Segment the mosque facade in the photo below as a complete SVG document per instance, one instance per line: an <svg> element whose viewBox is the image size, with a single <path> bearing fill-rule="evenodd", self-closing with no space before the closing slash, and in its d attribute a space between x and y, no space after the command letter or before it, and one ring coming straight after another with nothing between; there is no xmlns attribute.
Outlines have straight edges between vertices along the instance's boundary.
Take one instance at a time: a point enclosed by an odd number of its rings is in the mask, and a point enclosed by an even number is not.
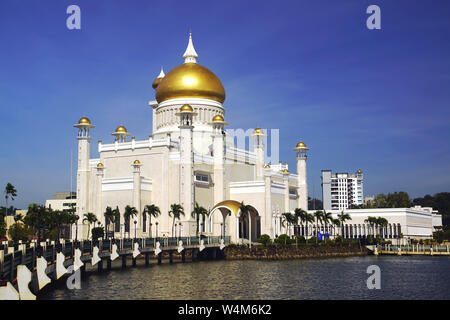
<svg viewBox="0 0 450 320"><path fill-rule="evenodd" d="M201 234L215 236L229 236L233 242L255 240L262 234L269 234L272 238L282 233L283 227L282 213L299 208L307 210L307 192L306 163L308 147L301 141L292 150L297 153L296 174L289 172L287 164L268 164L264 162L266 134L262 128L251 129L252 148L239 148L225 130L226 125L225 90L220 80L214 73L197 62L198 57L190 34L187 48L183 56L184 63L164 74L163 69L154 81L155 99L149 102L153 114L152 133L147 140L136 140L124 125L119 125L113 133L112 143L97 142L99 158L90 158L91 136L95 131L93 122L85 116L74 125L78 130L77 213L81 218L87 213L94 213L101 224L106 227L105 211L108 206L121 212L121 219L107 229L116 235L135 234L139 237L158 236L195 236ZM159 207L161 215L150 220L143 212L146 206L152 204ZM175 221L170 213L172 203L182 205L185 214ZM123 216L126 205L136 208L137 214L126 221ZM196 204L205 208L209 214L198 218L192 213ZM78 232L87 238L87 226L79 219ZM249 206L245 211L241 210L242 203Z"/></svg>

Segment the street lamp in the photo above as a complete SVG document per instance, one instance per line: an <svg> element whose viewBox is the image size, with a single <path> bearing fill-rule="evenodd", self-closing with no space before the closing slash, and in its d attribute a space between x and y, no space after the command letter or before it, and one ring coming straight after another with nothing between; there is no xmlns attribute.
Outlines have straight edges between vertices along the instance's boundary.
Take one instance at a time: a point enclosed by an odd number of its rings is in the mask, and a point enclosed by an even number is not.
<svg viewBox="0 0 450 320"><path fill-rule="evenodd" d="M156 238L158 238L158 224L160 223L157 222L155 223L156 227Z"/></svg>
<svg viewBox="0 0 450 320"><path fill-rule="evenodd" d="M150 223L149 228L150 226L149 235L151 239L152 233L152 223Z"/></svg>
<svg viewBox="0 0 450 320"><path fill-rule="evenodd" d="M179 224L175 223L174 228L175 226L174 230L174 234L172 236L176 238L177 230L177 225Z"/></svg>
<svg viewBox="0 0 450 320"><path fill-rule="evenodd" d="M137 224L137 220L134 220L135 230L135 238L134 236L135 239L134 240L136 241L136 236Z"/></svg>
<svg viewBox="0 0 450 320"><path fill-rule="evenodd" d="M223 235L223 223L220 223L221 229L221 238L225 237Z"/></svg>

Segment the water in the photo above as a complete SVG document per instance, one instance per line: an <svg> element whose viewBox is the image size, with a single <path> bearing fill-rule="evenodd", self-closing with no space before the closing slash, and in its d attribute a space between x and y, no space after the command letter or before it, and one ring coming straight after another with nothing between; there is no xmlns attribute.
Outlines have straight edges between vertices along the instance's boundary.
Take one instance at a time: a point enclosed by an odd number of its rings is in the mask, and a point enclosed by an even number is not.
<svg viewBox="0 0 450 320"><path fill-rule="evenodd" d="M450 257L365 256L343 258L281 261L210 261L153 265L149 267L140 266L123 270L118 269L100 274L92 272L83 277L80 290L68 290L65 285L65 281L39 295L38 299L226 299L440 299L450 299ZM369 276L366 271L369 265L378 265L381 270L381 290L367 290L366 280Z"/></svg>

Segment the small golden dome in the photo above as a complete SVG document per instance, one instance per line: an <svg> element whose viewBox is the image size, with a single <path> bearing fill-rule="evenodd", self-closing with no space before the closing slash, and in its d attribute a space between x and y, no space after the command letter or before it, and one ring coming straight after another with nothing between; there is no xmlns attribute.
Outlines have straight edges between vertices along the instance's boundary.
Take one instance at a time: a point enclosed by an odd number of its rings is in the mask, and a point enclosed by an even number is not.
<svg viewBox="0 0 450 320"><path fill-rule="evenodd" d="M289 173L288 169L283 169L282 171L284 174Z"/></svg>
<svg viewBox="0 0 450 320"><path fill-rule="evenodd" d="M266 169L270 168L270 166L271 165L267 164L263 167Z"/></svg>
<svg viewBox="0 0 450 320"><path fill-rule="evenodd" d="M215 115L212 120L212 122L224 122L224 117L221 115Z"/></svg>
<svg viewBox="0 0 450 320"><path fill-rule="evenodd" d="M90 120L86 117L82 117L79 121L78 124L91 124Z"/></svg>
<svg viewBox="0 0 450 320"><path fill-rule="evenodd" d="M98 163L97 166L97 168L104 168L104 164L102 163Z"/></svg>
<svg viewBox="0 0 450 320"><path fill-rule="evenodd" d="M262 129L260 128L255 128L254 130L254 134L263 134L264 133Z"/></svg>
<svg viewBox="0 0 450 320"><path fill-rule="evenodd" d="M158 86L161 82L163 78L158 78L160 77L156 78L152 84L152 88L156 90Z"/></svg>
<svg viewBox="0 0 450 320"><path fill-rule="evenodd" d="M301 142L299 142L296 146L296 148L306 148L306 147L305 143Z"/></svg>
<svg viewBox="0 0 450 320"><path fill-rule="evenodd" d="M138 160L136 160L132 163L135 165L139 165L142 163Z"/></svg>
<svg viewBox="0 0 450 320"><path fill-rule="evenodd" d="M358 169L357 172L357 174L362 174L362 170L360 169Z"/></svg>
<svg viewBox="0 0 450 320"><path fill-rule="evenodd" d="M213 100L222 103L225 101L225 91L221 82L215 74L208 69L196 63L185 63L169 71L160 82L156 89L156 99L158 103L168 100L178 98L200 98Z"/></svg>
<svg viewBox="0 0 450 320"><path fill-rule="evenodd" d="M127 129L123 126L120 126L116 128L115 132L118 133L127 133Z"/></svg>
<svg viewBox="0 0 450 320"><path fill-rule="evenodd" d="M184 105L180 108L180 112L193 112L193 108L190 105L186 104Z"/></svg>

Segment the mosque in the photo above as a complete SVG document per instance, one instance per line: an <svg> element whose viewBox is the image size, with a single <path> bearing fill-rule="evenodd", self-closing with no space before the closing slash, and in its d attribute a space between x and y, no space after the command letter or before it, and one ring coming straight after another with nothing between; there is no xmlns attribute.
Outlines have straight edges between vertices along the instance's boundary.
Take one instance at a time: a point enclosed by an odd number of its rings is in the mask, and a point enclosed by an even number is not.
<svg viewBox="0 0 450 320"><path fill-rule="evenodd" d="M75 126L78 130L77 213L80 217L89 212L94 213L102 225L106 225L104 213L107 207L119 208L122 217L112 228L118 237L126 232L136 233L138 237L159 236L196 236L198 231L205 235L230 237L232 242L255 240L263 233L275 237L283 232L282 213L299 208L307 210L307 192L306 163L308 147L301 141L292 149L297 155L297 174L289 172L287 164L268 164L264 162L267 135L262 128L255 128L251 133L252 149L238 148L234 140L225 131L225 90L220 80L212 71L197 63L198 56L190 34L187 48L183 56L184 63L164 74L163 69L152 85L155 90L155 99L149 102L153 115L152 134L145 140L134 139L124 125L116 126L111 144L98 141L99 158L90 158L91 131L96 126L85 116ZM151 221L142 213L146 205L152 204L160 207L161 215ZM198 221L191 213L196 203L208 210L209 214ZM172 204L181 204L185 214L175 221L169 214ZM135 207L138 213L131 221L124 223L124 208L128 205ZM87 238L87 226L80 221L77 229ZM251 207L247 214L240 211L241 202Z"/></svg>

